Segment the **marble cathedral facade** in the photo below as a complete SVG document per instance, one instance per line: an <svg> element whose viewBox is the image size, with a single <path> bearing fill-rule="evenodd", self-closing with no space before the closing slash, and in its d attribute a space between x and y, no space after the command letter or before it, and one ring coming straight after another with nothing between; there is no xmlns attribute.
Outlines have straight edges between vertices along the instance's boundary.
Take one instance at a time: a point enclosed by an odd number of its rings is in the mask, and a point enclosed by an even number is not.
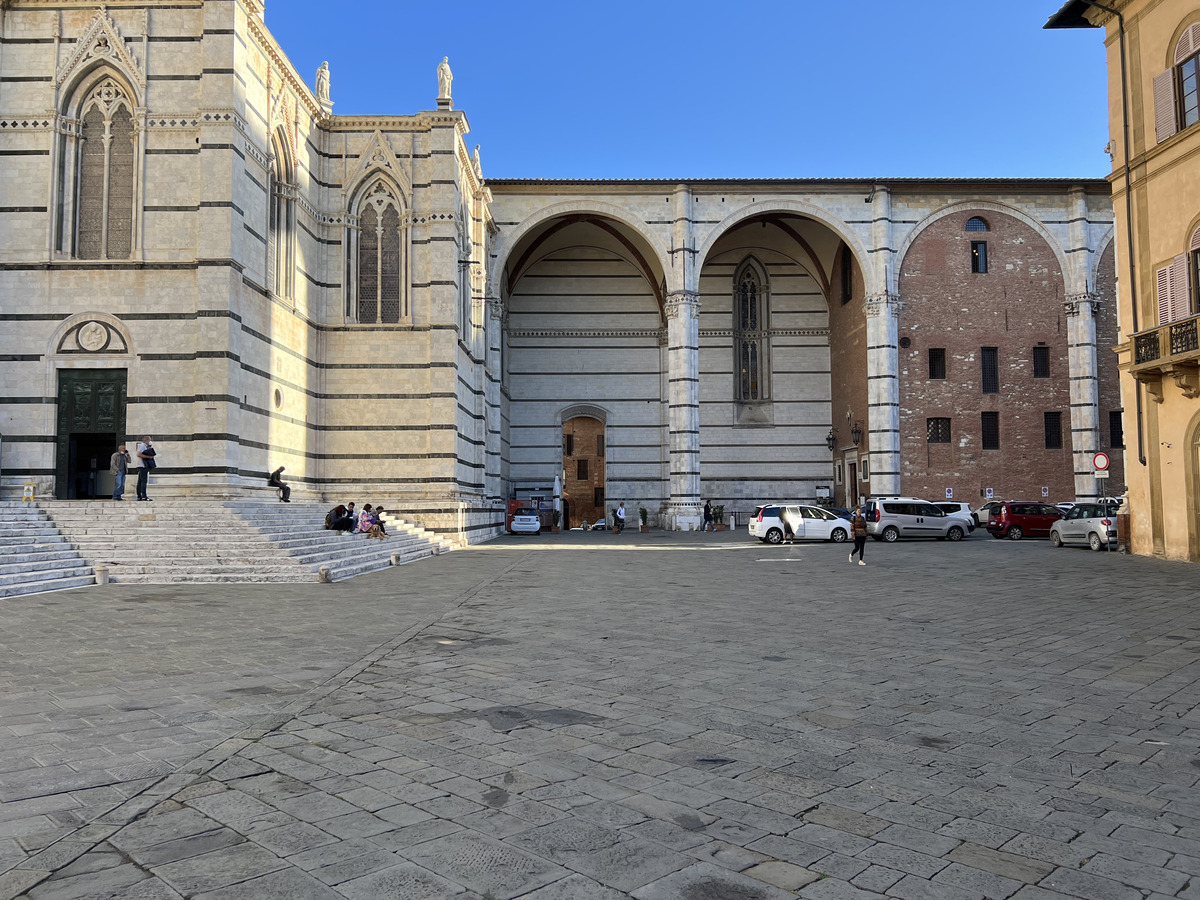
<svg viewBox="0 0 1200 900"><path fill-rule="evenodd" d="M546 496L561 475L572 525L621 502L666 528L696 528L704 498L743 514L761 500L898 494L910 483L974 494L989 477L1009 496L1052 483L1056 493L1097 494L1086 458L1114 440L1104 396L1109 363L1096 347L1110 309L1112 209L1104 180L515 181L485 179L443 61L434 108L405 116L335 115L326 70L302 79L266 28L258 0L129 1L99 9L79 1L5 0L0 6L0 496L75 497L99 494L114 441L150 433L160 448L159 496L231 497L262 490L266 472L284 464L299 497L378 499L431 527L475 542L499 533L508 499ZM1024 386L1026 351L1013 352L1003 378L1011 396L940 398L917 377L934 332L966 386L979 365L976 352L1014 340L1050 349L1033 358L1053 360L1054 413ZM979 415L997 414L1004 436L1017 436L1033 418L1053 455L980 456ZM905 454L933 436L934 405L956 421L952 455L911 466ZM1063 415L1062 444L1050 447L1050 416ZM978 272L978 245L991 240L991 268Z"/></svg>

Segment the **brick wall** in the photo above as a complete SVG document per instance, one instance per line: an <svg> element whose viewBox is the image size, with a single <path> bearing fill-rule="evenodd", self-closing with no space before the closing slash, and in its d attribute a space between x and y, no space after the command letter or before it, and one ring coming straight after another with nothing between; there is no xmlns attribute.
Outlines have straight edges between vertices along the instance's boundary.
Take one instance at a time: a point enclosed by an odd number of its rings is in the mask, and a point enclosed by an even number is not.
<svg viewBox="0 0 1200 900"><path fill-rule="evenodd" d="M1054 252L1034 230L1013 217L991 210L951 214L935 222L915 240L901 264L899 290L904 306L899 323L902 489L905 494L940 499L952 488L954 499L977 503L990 486L998 497L1038 499L1046 486L1051 501L1073 498L1067 330L1062 272ZM997 347L999 393L983 393L981 354L981 347ZM999 413L999 449L982 449L981 413ZM1061 416L1062 449L1046 449L1044 412L1057 411ZM950 418L950 442L929 443L926 420L933 417ZM1042 343L1049 349L1049 378L1034 378L1032 349ZM930 379L929 349L945 348L946 378ZM987 273L972 273L972 240L987 242ZM971 216L980 215L990 227L987 232L965 230Z"/></svg>
<svg viewBox="0 0 1200 900"><path fill-rule="evenodd" d="M831 376L831 417L836 439L831 476L834 489L834 505L848 508L856 499L847 495L849 462L854 461L857 467L869 449L867 411L868 395L867 382L866 321L863 310L865 287L860 264L853 263L852 299L842 304L841 291L843 261L847 258L843 250L838 255L830 280L832 286L829 309ZM851 429L854 421L861 422L863 431L861 442L856 448L851 441ZM870 494L869 481L859 484L859 493ZM839 467L841 474L840 483L834 478Z"/></svg>

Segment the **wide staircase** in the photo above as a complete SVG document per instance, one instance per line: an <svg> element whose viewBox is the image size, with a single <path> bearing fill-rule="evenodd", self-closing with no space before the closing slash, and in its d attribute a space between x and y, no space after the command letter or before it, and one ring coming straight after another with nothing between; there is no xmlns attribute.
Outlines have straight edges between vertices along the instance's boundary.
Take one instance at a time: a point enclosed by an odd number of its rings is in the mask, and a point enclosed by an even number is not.
<svg viewBox="0 0 1200 900"><path fill-rule="evenodd" d="M44 511L30 503L15 501L0 501L0 598L86 586L95 583L93 569L61 533Z"/></svg>
<svg viewBox="0 0 1200 900"><path fill-rule="evenodd" d="M454 544L413 525L388 517L389 538L380 542L359 534L344 536L324 529L325 504L257 501L213 501L158 499L151 502L123 501L55 501L40 506L91 565L104 570L113 583L307 582L323 579L333 581L376 570L403 563L454 548Z"/></svg>

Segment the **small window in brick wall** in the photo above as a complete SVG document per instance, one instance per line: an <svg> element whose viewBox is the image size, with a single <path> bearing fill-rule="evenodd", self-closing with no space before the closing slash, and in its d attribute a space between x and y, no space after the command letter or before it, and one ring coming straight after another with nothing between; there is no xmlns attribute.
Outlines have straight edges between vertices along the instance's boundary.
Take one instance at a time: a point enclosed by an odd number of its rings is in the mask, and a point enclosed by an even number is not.
<svg viewBox="0 0 1200 900"><path fill-rule="evenodd" d="M1061 412L1055 411L1051 412L1044 412L1045 449L1062 449L1063 445Z"/></svg>
<svg viewBox="0 0 1200 900"><path fill-rule="evenodd" d="M987 252L987 241L971 241L971 272L977 274L987 273L988 269Z"/></svg>
<svg viewBox="0 0 1200 900"><path fill-rule="evenodd" d="M999 424L999 412L981 412L982 450L994 450L1000 448Z"/></svg>
<svg viewBox="0 0 1200 900"><path fill-rule="evenodd" d="M564 457L570 458L573 454L573 434L563 434L563 451Z"/></svg>
<svg viewBox="0 0 1200 900"><path fill-rule="evenodd" d="M982 394L994 394L999 393L998 360L998 347L982 347L980 356L981 360Z"/></svg>
<svg viewBox="0 0 1200 900"><path fill-rule="evenodd" d="M577 460L577 480L587 480L589 476L588 458Z"/></svg>
<svg viewBox="0 0 1200 900"><path fill-rule="evenodd" d="M1039 345L1032 348L1033 362L1033 378L1050 378L1050 355L1048 346Z"/></svg>
<svg viewBox="0 0 1200 900"><path fill-rule="evenodd" d="M1123 410L1114 410L1109 412L1109 448L1118 449L1124 448L1123 425Z"/></svg>
<svg viewBox="0 0 1200 900"><path fill-rule="evenodd" d="M949 417L927 418L927 443L950 443L951 439L950 434L950 425L951 421Z"/></svg>
<svg viewBox="0 0 1200 900"><path fill-rule="evenodd" d="M946 379L946 353L945 348L928 348L929 378L932 380L942 380Z"/></svg>
<svg viewBox="0 0 1200 900"><path fill-rule="evenodd" d="M596 487L594 490L594 506L601 507L605 504L605 489L602 487Z"/></svg>
<svg viewBox="0 0 1200 900"><path fill-rule="evenodd" d="M605 438L604 434L597 434L596 438L597 452L597 456L604 459L605 453Z"/></svg>
<svg viewBox="0 0 1200 900"><path fill-rule="evenodd" d="M983 217L975 216L968 219L965 226L965 230L969 232L985 232L989 231L989 226L987 222Z"/></svg>

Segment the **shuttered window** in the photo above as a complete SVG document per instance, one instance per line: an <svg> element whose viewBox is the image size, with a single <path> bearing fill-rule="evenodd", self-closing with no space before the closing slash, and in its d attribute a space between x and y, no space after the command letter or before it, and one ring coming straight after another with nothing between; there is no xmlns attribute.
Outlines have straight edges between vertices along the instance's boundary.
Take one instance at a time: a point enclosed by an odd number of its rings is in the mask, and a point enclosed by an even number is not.
<svg viewBox="0 0 1200 900"><path fill-rule="evenodd" d="M998 362L998 347L981 347L981 354L982 393L987 394L999 393Z"/></svg>
<svg viewBox="0 0 1200 900"><path fill-rule="evenodd" d="M1175 50L1173 67L1161 73L1153 79L1153 90L1156 142L1161 143L1179 131L1200 121L1200 22L1188 27L1181 36Z"/></svg>
<svg viewBox="0 0 1200 900"><path fill-rule="evenodd" d="M981 412L982 449L987 450L1000 449L999 423L999 412Z"/></svg>
<svg viewBox="0 0 1200 900"><path fill-rule="evenodd" d="M1156 270L1158 321L1159 326L1188 318L1191 314L1192 307L1188 253L1177 255L1171 263Z"/></svg>
<svg viewBox="0 0 1200 900"><path fill-rule="evenodd" d="M1062 449L1063 445L1061 412L1055 411L1046 411L1044 415L1044 436L1046 449Z"/></svg>

